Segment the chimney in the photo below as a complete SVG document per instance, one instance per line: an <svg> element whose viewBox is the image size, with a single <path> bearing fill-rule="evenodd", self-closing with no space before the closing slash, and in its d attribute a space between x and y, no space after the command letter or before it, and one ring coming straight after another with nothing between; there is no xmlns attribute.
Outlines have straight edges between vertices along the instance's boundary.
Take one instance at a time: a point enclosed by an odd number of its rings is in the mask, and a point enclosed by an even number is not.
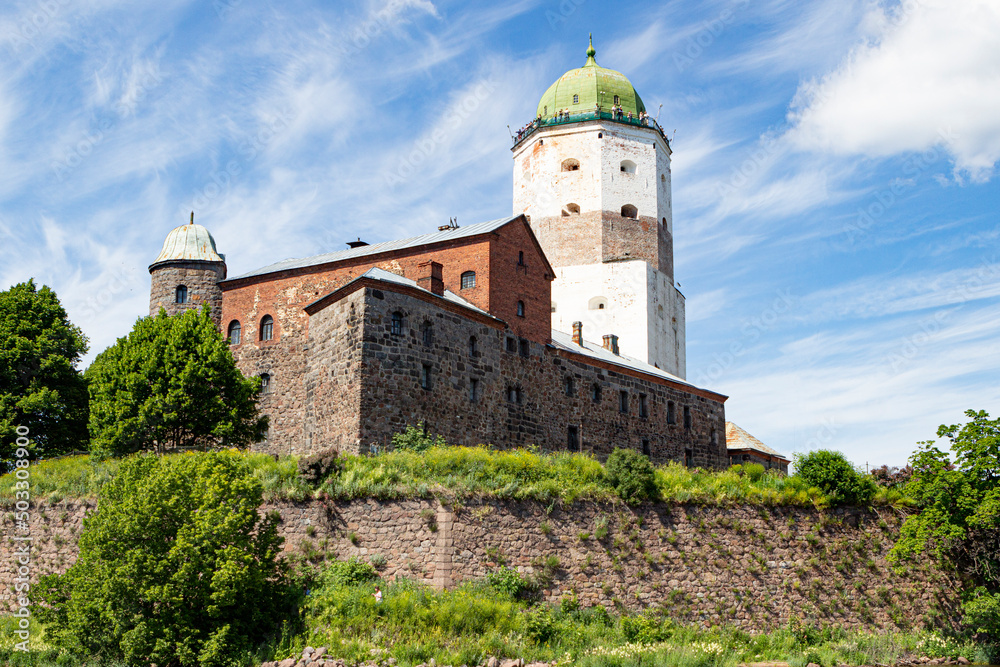
<svg viewBox="0 0 1000 667"><path fill-rule="evenodd" d="M351 249L355 249L361 247L369 245L368 243L363 241L359 238L355 241L347 242L347 244Z"/></svg>
<svg viewBox="0 0 1000 667"><path fill-rule="evenodd" d="M443 265L434 261L428 261L418 264L418 277L417 282L418 286L432 293L440 296L444 296L443 271Z"/></svg>
<svg viewBox="0 0 1000 667"><path fill-rule="evenodd" d="M603 335L603 345L604 349L611 351L614 355L619 356L618 336L613 334Z"/></svg>
<svg viewBox="0 0 1000 667"><path fill-rule="evenodd" d="M572 324L573 329L573 333L572 338L574 343L582 347L583 345L583 337L582 330L583 326L581 321L577 321Z"/></svg>

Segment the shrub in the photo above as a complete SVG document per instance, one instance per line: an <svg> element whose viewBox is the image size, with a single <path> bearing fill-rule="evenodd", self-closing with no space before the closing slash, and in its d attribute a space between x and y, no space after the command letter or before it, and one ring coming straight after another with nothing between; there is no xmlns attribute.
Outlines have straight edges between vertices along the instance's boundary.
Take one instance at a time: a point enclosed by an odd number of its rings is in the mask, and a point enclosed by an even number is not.
<svg viewBox="0 0 1000 667"><path fill-rule="evenodd" d="M392 435L392 443L395 450L419 452L423 452L433 447L442 447L446 446L445 438L439 435L435 436L428 433L425 425L422 423L417 426L408 426L403 432Z"/></svg>
<svg viewBox="0 0 1000 667"><path fill-rule="evenodd" d="M298 461L298 467L299 475L307 482L311 484L317 484L333 473L339 472L340 468L339 454L336 448L329 449L307 456L301 457Z"/></svg>
<svg viewBox="0 0 1000 667"><path fill-rule="evenodd" d="M858 472L842 453L828 450L818 450L802 455L796 455L795 461L796 475L811 485L831 494L835 494L840 501L849 504L866 505L875 495L876 485L872 478Z"/></svg>
<svg viewBox="0 0 1000 667"><path fill-rule="evenodd" d="M630 449L615 449L608 458L605 465L606 475L620 497L628 503L635 503L655 497L657 493L654 469L648 457Z"/></svg>
<svg viewBox="0 0 1000 667"><path fill-rule="evenodd" d="M374 564L354 557L344 561L334 561L328 564L319 577L321 584L338 587L349 586L357 586L366 584L379 578Z"/></svg>
<svg viewBox="0 0 1000 667"><path fill-rule="evenodd" d="M512 599L523 599L532 597L535 592L535 586L515 569L505 566L500 567L486 575L486 583L496 591L507 596Z"/></svg>
<svg viewBox="0 0 1000 667"><path fill-rule="evenodd" d="M286 567L277 558L282 542L273 521L258 514L263 489L240 454L218 452L162 458L146 455L123 460L117 474L102 490L97 512L86 519L76 563L64 574L44 577L37 589L37 616L46 626L46 640L61 648L134 664L227 665L248 656L275 628L290 604Z"/></svg>

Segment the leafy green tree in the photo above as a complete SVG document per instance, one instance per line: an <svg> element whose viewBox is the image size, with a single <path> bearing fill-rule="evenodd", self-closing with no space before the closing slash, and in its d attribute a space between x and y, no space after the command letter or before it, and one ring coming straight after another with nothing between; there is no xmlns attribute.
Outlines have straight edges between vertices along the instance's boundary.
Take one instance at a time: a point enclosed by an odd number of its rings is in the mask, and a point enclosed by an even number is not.
<svg viewBox="0 0 1000 667"><path fill-rule="evenodd" d="M403 432L397 433L392 436L393 450L423 452L433 447L443 447L447 445L443 436L430 434L427 432L425 424L421 422L418 426L409 425Z"/></svg>
<svg viewBox="0 0 1000 667"><path fill-rule="evenodd" d="M954 461L932 441L918 443L920 447L911 457L912 477L906 488L907 494L917 502L920 512L906 520L890 556L896 562L928 553L939 559L952 561L970 584L964 605L966 623L971 629L990 635L994 641L1000 641L1000 419L990 420L988 412L968 410L969 422L963 425L940 426L937 432L938 438L948 438Z"/></svg>
<svg viewBox="0 0 1000 667"><path fill-rule="evenodd" d="M32 445L28 448L36 458L52 456L87 447L88 400L86 382L76 366L88 348L87 340L79 328L71 324L55 293L47 286L37 289L32 279L0 293L0 462L0 473L6 472L12 459L18 427L27 427Z"/></svg>
<svg viewBox="0 0 1000 667"><path fill-rule="evenodd" d="M35 613L46 626L46 639L72 652L134 664L154 664L170 667L231 665L246 662L248 653L275 631L287 609L289 587L284 561L277 558L283 543L276 530L276 519L261 517L262 487L243 458L234 452L212 452L163 457L147 454L125 458L117 474L102 490L97 512L86 519L79 543L79 559L65 574L44 577L35 591L42 603Z"/></svg>
<svg viewBox="0 0 1000 667"><path fill-rule="evenodd" d="M629 503L635 503L656 497L657 493L654 468L649 458L632 449L615 449L605 462L605 472L609 481L621 498Z"/></svg>
<svg viewBox="0 0 1000 667"><path fill-rule="evenodd" d="M100 354L86 372L91 396L90 425L94 450L105 454L122 455L154 447L158 449L193 446L204 448L245 446L261 440L267 429L267 417L260 415L257 406L260 384L259 378L245 378L236 366L231 352L205 307L200 311L192 310L170 317L161 310L158 316L140 319L130 334Z"/></svg>
<svg viewBox="0 0 1000 667"><path fill-rule="evenodd" d="M795 474L811 486L817 487L826 493L835 495L840 502L853 505L864 505L870 502L877 490L877 485L871 477L858 471L842 453L828 450L816 450L803 455L796 455L795 464Z"/></svg>

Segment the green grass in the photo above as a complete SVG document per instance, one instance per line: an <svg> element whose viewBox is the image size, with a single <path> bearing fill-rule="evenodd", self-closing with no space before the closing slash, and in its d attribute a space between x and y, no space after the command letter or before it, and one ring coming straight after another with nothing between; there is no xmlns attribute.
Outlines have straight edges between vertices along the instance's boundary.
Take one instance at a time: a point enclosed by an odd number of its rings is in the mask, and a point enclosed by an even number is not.
<svg viewBox="0 0 1000 667"><path fill-rule="evenodd" d="M368 582L357 585L335 584L328 578L314 589L304 608L304 630L274 653L276 659L298 655L306 645L340 647L332 653L353 663L370 659L376 650L382 659L394 658L401 667L434 660L440 665L483 664L490 656L598 667L653 665L696 667L734 667L740 662L784 661L798 667L814 662L824 667L839 665L893 664L905 655L981 659L985 657L975 645L946 639L928 632L878 634L851 632L831 627L819 628L795 624L754 635L732 628L681 626L669 618L669 608L635 615L613 615L601 607L582 609L569 597L560 605L536 604L514 599L481 581L469 581L452 590L438 592L410 580ZM372 595L376 582L383 589L383 603L377 604Z"/></svg>
<svg viewBox="0 0 1000 667"><path fill-rule="evenodd" d="M312 485L299 478L296 458L287 456L278 458L258 453L243 453L263 487L266 500L286 499L300 501L325 493L338 501L365 498L391 499L445 497L485 497L503 499L571 502L577 500L615 502L619 499L600 462L587 455L562 452L547 454L528 449L494 450L483 447L433 447L423 452L395 451L372 457L346 455L341 458L342 470L319 485ZM817 488L811 488L799 478L768 474L741 474L739 467L723 471L691 469L672 463L655 468L655 483L660 499L666 502L717 505L797 506L822 508L830 505L831 499ZM31 466L32 496L54 502L64 499L93 499L117 470L118 460L98 461L84 455L40 462ZM13 501L12 474L0 478L0 506L9 507ZM907 504L908 500L897 491L881 490L874 504Z"/></svg>

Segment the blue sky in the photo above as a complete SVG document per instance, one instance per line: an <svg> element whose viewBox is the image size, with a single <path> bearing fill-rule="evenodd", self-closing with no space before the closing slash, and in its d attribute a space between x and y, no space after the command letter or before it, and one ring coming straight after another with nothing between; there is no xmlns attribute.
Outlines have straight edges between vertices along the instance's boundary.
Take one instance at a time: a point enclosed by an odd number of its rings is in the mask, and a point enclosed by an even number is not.
<svg viewBox="0 0 1000 667"><path fill-rule="evenodd" d="M508 130L529 120L542 93L562 72L582 65L590 31L600 65L625 72L672 139L676 277L687 298L688 379L730 396L726 416L783 453L835 447L860 464L903 464L917 441L932 438L939 424L960 422L967 407L1000 413L1000 47L1000 2L993 0L876 2L849 0L742 0L609 3L587 0L325 2L30 0L2 3L0 24L0 286L33 278L53 287L91 341L93 357L148 311L149 266L169 229L185 222L190 210L212 232L233 276L278 260L340 249L357 237L374 242L426 233L456 215L460 224L503 217L511 211L512 165Z"/></svg>

